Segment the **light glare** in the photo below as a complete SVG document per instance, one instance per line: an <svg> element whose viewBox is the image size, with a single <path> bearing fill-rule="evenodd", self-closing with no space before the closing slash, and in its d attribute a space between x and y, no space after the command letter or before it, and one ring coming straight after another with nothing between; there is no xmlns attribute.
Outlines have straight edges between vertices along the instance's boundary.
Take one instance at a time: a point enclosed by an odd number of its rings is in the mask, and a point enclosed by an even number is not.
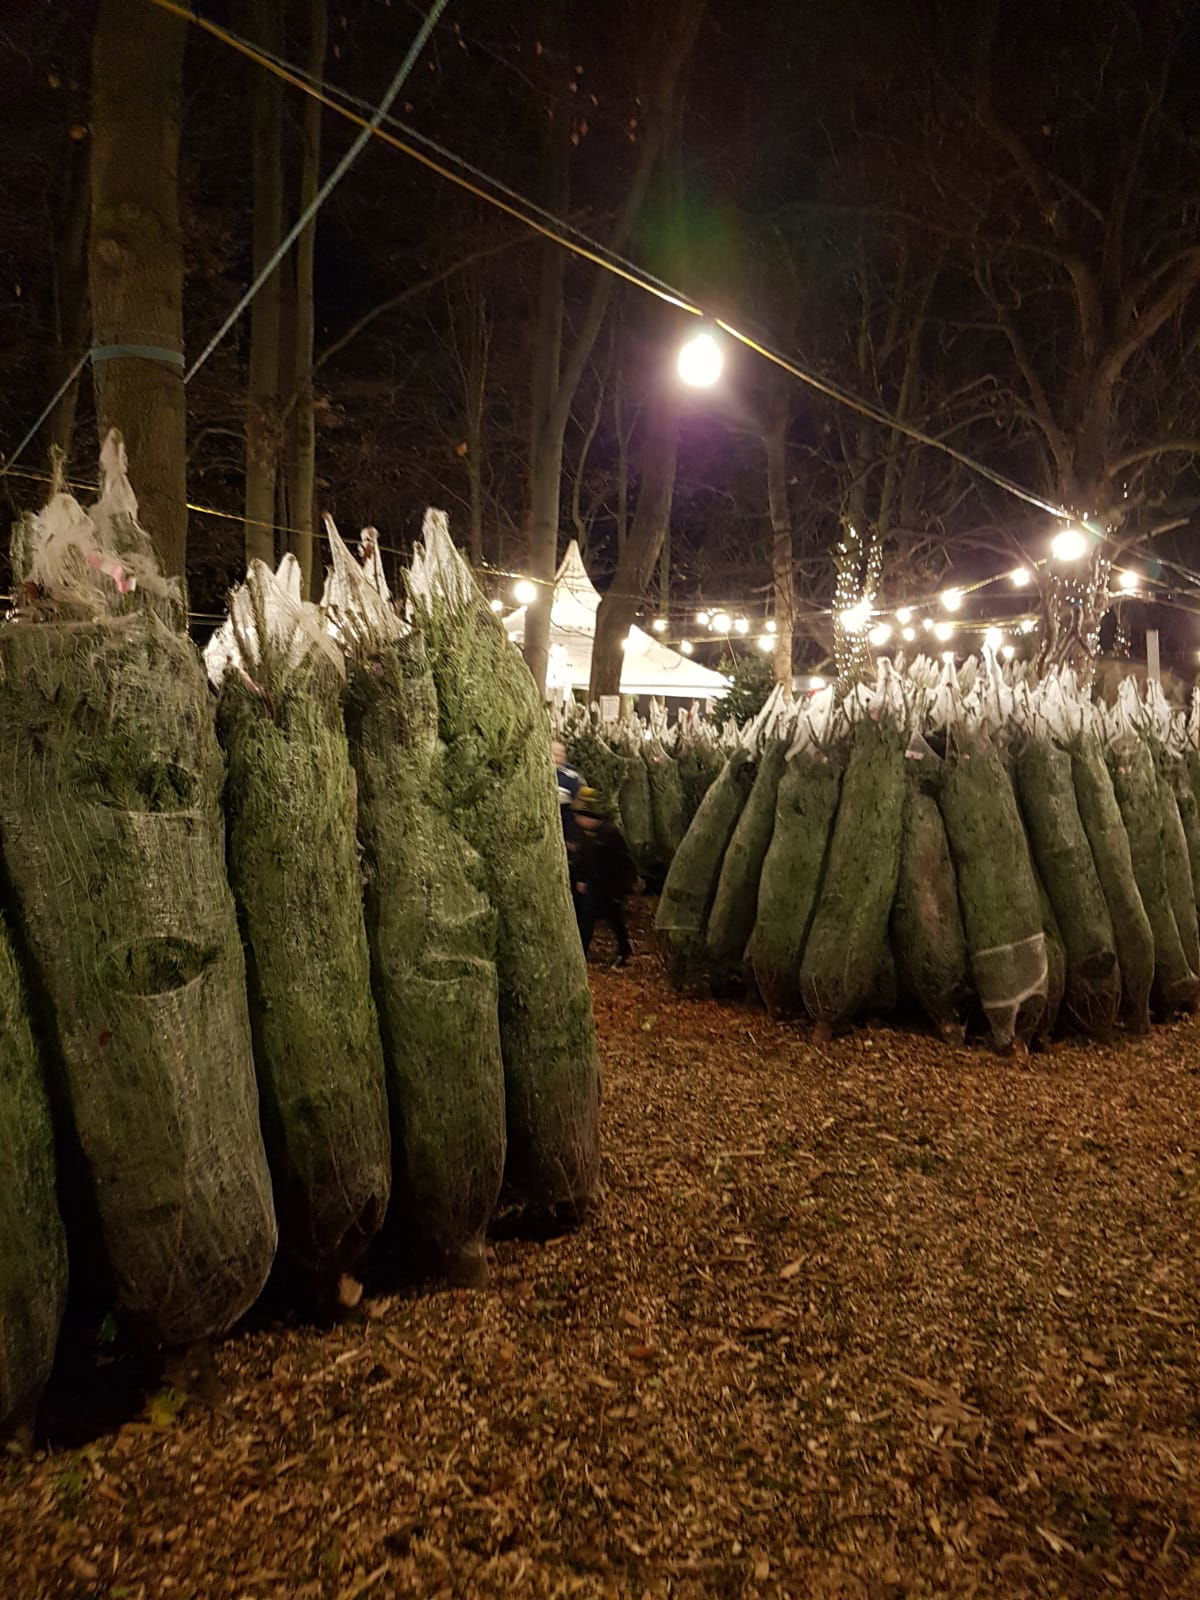
<svg viewBox="0 0 1200 1600"><path fill-rule="evenodd" d="M936 639L940 642L945 642L953 637L954 629L953 624L943 621L936 624L933 629Z"/></svg>
<svg viewBox="0 0 1200 1600"><path fill-rule="evenodd" d="M1009 574L1009 579L1014 587L1021 588L1028 586L1031 576L1029 570L1023 565L1012 570Z"/></svg>
<svg viewBox="0 0 1200 1600"><path fill-rule="evenodd" d="M538 591L536 584L526 578L521 578L513 586L513 595L518 604L525 605L531 604L537 599Z"/></svg>
<svg viewBox="0 0 1200 1600"><path fill-rule="evenodd" d="M698 388L710 388L720 379L724 363L724 354L720 344L711 333L701 331L683 345L677 359L677 369L680 379L688 386Z"/></svg>
<svg viewBox="0 0 1200 1600"><path fill-rule="evenodd" d="M1132 570L1126 569L1121 572L1118 577L1118 585L1121 590L1128 592L1137 588L1140 581L1139 575Z"/></svg>
<svg viewBox="0 0 1200 1600"><path fill-rule="evenodd" d="M902 625L908 625L912 620L913 613L911 608L907 607L902 607L895 613L897 622Z"/></svg>
<svg viewBox="0 0 1200 1600"><path fill-rule="evenodd" d="M744 636L749 633L750 625L748 620L744 617L738 617L734 624L734 628L737 633Z"/></svg>
<svg viewBox="0 0 1200 1600"><path fill-rule="evenodd" d="M863 631L868 625L871 615L871 607L869 602L864 599L841 611L840 618L843 626L850 632L855 633Z"/></svg>
<svg viewBox="0 0 1200 1600"><path fill-rule="evenodd" d="M1055 560L1065 563L1073 562L1085 555L1088 549L1088 540L1086 535L1081 529L1072 527L1064 529L1052 538L1051 551Z"/></svg>
<svg viewBox="0 0 1200 1600"><path fill-rule="evenodd" d="M773 652L775 640L769 635L765 634L758 637L757 642L758 648L765 654Z"/></svg>
<svg viewBox="0 0 1200 1600"><path fill-rule="evenodd" d="M686 656L692 656L694 647L690 640L685 639L681 643L679 648L682 654Z"/></svg>
<svg viewBox="0 0 1200 1600"><path fill-rule="evenodd" d="M868 635L869 642L876 647L885 645L891 637L892 631L891 626L885 622L881 622L871 629Z"/></svg>
<svg viewBox="0 0 1200 1600"><path fill-rule="evenodd" d="M954 587L944 591L941 596L941 603L944 609L951 612L956 612L960 609L963 599L963 591Z"/></svg>
<svg viewBox="0 0 1200 1600"><path fill-rule="evenodd" d="M722 634L728 634L731 626L731 620L728 614L722 611L718 611L712 615L710 625L714 632Z"/></svg>

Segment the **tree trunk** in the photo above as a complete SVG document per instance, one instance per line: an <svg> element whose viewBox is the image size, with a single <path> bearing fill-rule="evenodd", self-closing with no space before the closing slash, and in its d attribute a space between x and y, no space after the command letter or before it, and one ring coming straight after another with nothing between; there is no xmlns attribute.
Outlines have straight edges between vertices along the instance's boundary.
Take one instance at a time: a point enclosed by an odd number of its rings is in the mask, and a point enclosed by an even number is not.
<svg viewBox="0 0 1200 1600"><path fill-rule="evenodd" d="M296 244L291 375L293 396L288 419L288 446L287 465L290 547L300 566L303 598L314 599L321 582L320 562L315 539L315 406L313 377L314 355L314 270L316 219L301 232ZM301 128L301 158L298 203L301 214L314 199L319 188L322 105L310 95L305 98ZM316 79L323 77L327 44L327 0L309 0L309 36L308 71Z"/></svg>
<svg viewBox="0 0 1200 1600"><path fill-rule="evenodd" d="M112 426L122 431L128 454L131 478L164 572L183 576L186 557L186 412L182 362L183 263L178 204L178 157L185 22L152 6L132 18L127 0L101 0L93 48L91 168L92 205L89 270L94 345L98 347L138 346L164 354L103 356L94 363L96 410L101 437Z"/></svg>
<svg viewBox="0 0 1200 1600"><path fill-rule="evenodd" d="M56 392L77 365L86 348L88 325L88 224L90 204L90 151L82 140L70 145L67 196L57 234L54 262L54 323L55 341L50 378L51 392ZM77 377L68 387L50 415L44 431L47 449L56 448L69 458L81 379Z"/></svg>
<svg viewBox="0 0 1200 1600"><path fill-rule="evenodd" d="M280 449L280 379L281 273L278 267L257 293L250 307L250 351L246 409L245 491L245 552L247 561L258 558L274 566L274 529ZM280 242L283 231L282 123L282 81L272 73L251 68L253 160L253 236L251 277L255 280ZM249 30L253 41L278 55L283 51L282 0L251 0Z"/></svg>
<svg viewBox="0 0 1200 1600"><path fill-rule="evenodd" d="M642 467L638 497L629 533L617 562L610 588L603 596L598 609L592 655L589 700L594 703L603 695L619 694L624 642L642 596L646 593L657 566L669 524L676 474L681 393L679 385L669 381L661 383L653 398L642 448Z"/></svg>
<svg viewBox="0 0 1200 1600"><path fill-rule="evenodd" d="M787 436L790 417L790 390L780 387L775 394L775 411L764 434L769 514L772 532L772 573L776 630L774 638L773 665L775 681L783 686L789 699L792 691L794 615L794 563L792 525L787 482Z"/></svg>

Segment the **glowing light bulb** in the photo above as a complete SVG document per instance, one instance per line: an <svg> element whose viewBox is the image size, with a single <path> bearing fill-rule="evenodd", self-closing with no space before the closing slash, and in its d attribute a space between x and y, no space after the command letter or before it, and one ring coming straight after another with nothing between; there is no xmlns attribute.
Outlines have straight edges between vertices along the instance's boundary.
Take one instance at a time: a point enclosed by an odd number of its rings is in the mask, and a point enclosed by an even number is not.
<svg viewBox="0 0 1200 1600"><path fill-rule="evenodd" d="M685 639L681 642L679 647L682 654L686 656L692 656L694 647L690 640Z"/></svg>
<svg viewBox="0 0 1200 1600"><path fill-rule="evenodd" d="M955 653L952 651L947 651L942 653L941 658L942 662L948 664L953 664L956 659Z"/></svg>
<svg viewBox="0 0 1200 1600"><path fill-rule="evenodd" d="M843 626L849 631L855 633L863 631L868 625L871 615L871 607L869 602L864 599L842 611L839 616Z"/></svg>
<svg viewBox="0 0 1200 1600"><path fill-rule="evenodd" d="M943 621L936 624L933 629L935 637L939 642L945 642L953 637L954 629L953 624Z"/></svg>
<svg viewBox="0 0 1200 1600"><path fill-rule="evenodd" d="M917 638L916 630L912 627L904 627L902 634L903 641L911 643Z"/></svg>
<svg viewBox="0 0 1200 1600"><path fill-rule="evenodd" d="M1021 588L1028 586L1031 580L1031 575L1027 567L1021 566L1012 570L1009 574L1009 580L1014 587Z"/></svg>
<svg viewBox="0 0 1200 1600"><path fill-rule="evenodd" d="M944 591L941 596L941 603L944 609L951 612L956 612L960 609L963 599L963 591L954 587Z"/></svg>
<svg viewBox="0 0 1200 1600"><path fill-rule="evenodd" d="M775 641L770 635L765 634L758 637L757 642L758 648L765 654L771 653L774 648Z"/></svg>
<svg viewBox="0 0 1200 1600"><path fill-rule="evenodd" d="M1025 618L1019 625L1018 631L1023 635L1028 635L1034 632L1038 626L1035 618Z"/></svg>
<svg viewBox="0 0 1200 1600"><path fill-rule="evenodd" d="M878 647L886 644L891 637L892 629L888 623L882 622L871 629L868 635L869 642L874 646Z"/></svg>
<svg viewBox="0 0 1200 1600"><path fill-rule="evenodd" d="M493 598L490 603L490 608L494 614L498 614L502 612L504 608L504 602L498 598Z"/></svg>
<svg viewBox="0 0 1200 1600"><path fill-rule="evenodd" d="M1016 651L1016 647L1010 644L1003 647L1001 653L1002 657L1007 661L1011 661L1015 657Z"/></svg>
<svg viewBox="0 0 1200 1600"><path fill-rule="evenodd" d="M709 627L711 620L711 614L706 610L702 610L697 613L695 619L698 626L705 627Z"/></svg>
<svg viewBox="0 0 1200 1600"><path fill-rule="evenodd" d="M660 617L653 619L652 626L653 632L660 634L664 633L667 629L668 625L667 619Z"/></svg>
<svg viewBox="0 0 1200 1600"><path fill-rule="evenodd" d="M521 605L531 605L538 597L538 586L528 579L522 578L515 583L512 591L514 599Z"/></svg>
<svg viewBox="0 0 1200 1600"><path fill-rule="evenodd" d="M775 620L771 619L765 623L765 629L768 634L774 635L777 631L777 624Z"/></svg>
<svg viewBox="0 0 1200 1600"><path fill-rule="evenodd" d="M990 627L985 630L983 637L983 643L985 648L993 653L997 652L1003 644L1004 634L998 627Z"/></svg>
<svg viewBox="0 0 1200 1600"><path fill-rule="evenodd" d="M911 608L907 607L902 607L895 612L896 621L903 626L909 624L912 620L913 613Z"/></svg>
<svg viewBox="0 0 1200 1600"><path fill-rule="evenodd" d="M1051 543L1051 552L1055 560L1064 563L1074 562L1086 554L1089 547L1087 535L1079 528L1071 527L1063 530L1054 537Z"/></svg>
<svg viewBox="0 0 1200 1600"><path fill-rule="evenodd" d="M1132 570L1127 569L1120 572L1117 582L1120 589L1127 592L1134 590L1138 587L1140 580L1139 575Z"/></svg>
<svg viewBox="0 0 1200 1600"><path fill-rule="evenodd" d="M680 378L687 386L698 388L710 388L720 379L724 363L724 352L718 340L710 332L701 332L692 337L680 350L677 359L677 371Z"/></svg>
<svg viewBox="0 0 1200 1600"><path fill-rule="evenodd" d="M740 635L744 636L748 634L750 629L749 621L744 617L738 617L734 623L734 630Z"/></svg>
<svg viewBox="0 0 1200 1600"><path fill-rule="evenodd" d="M728 634L731 627L731 620L728 614L722 611L718 611L712 615L710 624L712 631L722 634Z"/></svg>
<svg viewBox="0 0 1200 1600"><path fill-rule="evenodd" d="M922 623L922 627L925 632L930 632L934 630L935 625L932 619L928 618L925 618Z"/></svg>

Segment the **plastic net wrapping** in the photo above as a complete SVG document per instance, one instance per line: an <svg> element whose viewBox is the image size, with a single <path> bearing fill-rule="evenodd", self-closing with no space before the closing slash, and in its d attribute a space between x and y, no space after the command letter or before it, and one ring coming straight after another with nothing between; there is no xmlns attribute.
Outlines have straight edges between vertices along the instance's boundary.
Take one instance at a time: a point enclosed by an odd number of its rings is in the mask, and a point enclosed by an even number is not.
<svg viewBox="0 0 1200 1600"><path fill-rule="evenodd" d="M778 784L773 830L760 875L754 925L746 951L759 993L772 1015L793 1015L802 1009L799 981L800 963L815 912L840 791L841 764L813 742L803 741L790 751Z"/></svg>
<svg viewBox="0 0 1200 1600"><path fill-rule="evenodd" d="M1065 958L1065 1009L1069 1021L1086 1033L1104 1037L1115 1027L1120 1012L1121 982L1111 918L1076 799L1071 756L1035 726L1016 760L1017 786L1036 867L1060 932Z"/></svg>
<svg viewBox="0 0 1200 1600"><path fill-rule="evenodd" d="M365 857L367 925L391 1106L395 1160L389 1235L458 1281L477 1284L486 1277L483 1237L498 1200L505 1158L505 1118L495 955L495 916L481 885L481 863L451 822L438 742L438 703L423 634L405 628L394 610L355 563L329 524L333 568L325 599L327 617L350 656L348 715L351 754L358 781L360 829Z"/></svg>
<svg viewBox="0 0 1200 1600"><path fill-rule="evenodd" d="M93 620L54 621L54 595L24 562L83 514L60 496L24 530L15 552L17 584L38 587L31 614L0 629L0 835L61 1088L78 1144L88 1211L99 1226L117 1304L152 1337L176 1346L225 1330L257 1298L277 1243L272 1198L258 1115L243 964L233 901L226 881L220 797L223 772L209 691L197 652L168 622L175 601L148 583L130 588L107 570L142 542L121 460L109 443L102 500L87 519L101 562L61 560L55 570L69 573L62 610Z"/></svg>
<svg viewBox="0 0 1200 1600"><path fill-rule="evenodd" d="M724 855L754 781L755 767L748 749L739 748L730 756L720 775L707 792L667 872L656 914L655 925L659 948L670 981L679 988L694 983L703 972L705 957L705 934L709 912L717 887Z"/></svg>
<svg viewBox="0 0 1200 1600"><path fill-rule="evenodd" d="M964 730L947 758L940 799L956 873L961 909L975 986L997 1048L1004 1049L1016 1042L1027 1043L1038 1032L1047 1008L1047 959L1041 907L1024 828L1010 778L1004 763L983 734Z"/></svg>
<svg viewBox="0 0 1200 1600"><path fill-rule="evenodd" d="M967 950L958 898L957 882L945 827L937 802L911 767L907 775L899 871L890 927L900 987L948 1042L962 1043L971 994Z"/></svg>
<svg viewBox="0 0 1200 1600"><path fill-rule="evenodd" d="M668 866L683 839L687 826L686 810L682 782L677 761L665 750L658 738L644 744L643 757L647 772L655 856L660 870Z"/></svg>
<svg viewBox="0 0 1200 1600"><path fill-rule="evenodd" d="M211 676L220 690L218 727L227 755L228 865L244 935L262 1121L275 1189L282 1249L326 1298L381 1227L391 1185L391 1155L382 1049L372 996L356 832L356 799L342 714L343 658L323 633L317 608L301 605L295 558L286 557L278 580L261 562L251 562L246 584L230 598L230 619L205 651Z"/></svg>
<svg viewBox="0 0 1200 1600"><path fill-rule="evenodd" d="M747 949L755 927L761 876L774 829L777 797L789 745L783 739L771 738L760 756L752 788L727 847L706 926L706 958L714 994L740 990L745 982Z"/></svg>
<svg viewBox="0 0 1200 1600"><path fill-rule="evenodd" d="M643 739L636 725L630 730L622 731L621 746L626 757L625 769L618 793L618 804L626 840L638 870L644 876L655 877L664 865L657 842L650 775L642 750Z"/></svg>
<svg viewBox="0 0 1200 1600"><path fill-rule="evenodd" d="M831 1029L843 1026L867 1006L882 962L899 869L905 786L903 735L896 726L887 724L880 709L878 722L867 716L857 721L814 918L800 965L800 991L806 1009L815 1022Z"/></svg>
<svg viewBox="0 0 1200 1600"><path fill-rule="evenodd" d="M496 620L451 540L444 513L428 512L410 576L413 605L428 630L452 814L482 859L487 888L498 916L497 961L508 1134L507 1187L514 1200L532 1210L560 1215L565 1221L583 1214L592 1196L598 1165L599 1067L587 971L571 899L546 717L531 675Z"/></svg>
<svg viewBox="0 0 1200 1600"><path fill-rule="evenodd" d="M0 1378L0 1432L28 1418L52 1367L67 1288L66 1242L56 1194L54 1140L50 1109L25 1005L22 982L7 928L0 920Z"/></svg>

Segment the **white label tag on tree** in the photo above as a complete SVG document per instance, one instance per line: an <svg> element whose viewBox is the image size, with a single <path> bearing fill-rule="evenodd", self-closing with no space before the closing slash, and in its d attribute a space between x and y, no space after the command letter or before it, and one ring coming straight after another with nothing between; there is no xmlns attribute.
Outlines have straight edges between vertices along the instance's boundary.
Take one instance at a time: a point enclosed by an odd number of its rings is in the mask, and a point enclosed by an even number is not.
<svg viewBox="0 0 1200 1600"><path fill-rule="evenodd" d="M601 695L599 702L601 720L605 722L616 722L620 715L620 697L616 695Z"/></svg>

